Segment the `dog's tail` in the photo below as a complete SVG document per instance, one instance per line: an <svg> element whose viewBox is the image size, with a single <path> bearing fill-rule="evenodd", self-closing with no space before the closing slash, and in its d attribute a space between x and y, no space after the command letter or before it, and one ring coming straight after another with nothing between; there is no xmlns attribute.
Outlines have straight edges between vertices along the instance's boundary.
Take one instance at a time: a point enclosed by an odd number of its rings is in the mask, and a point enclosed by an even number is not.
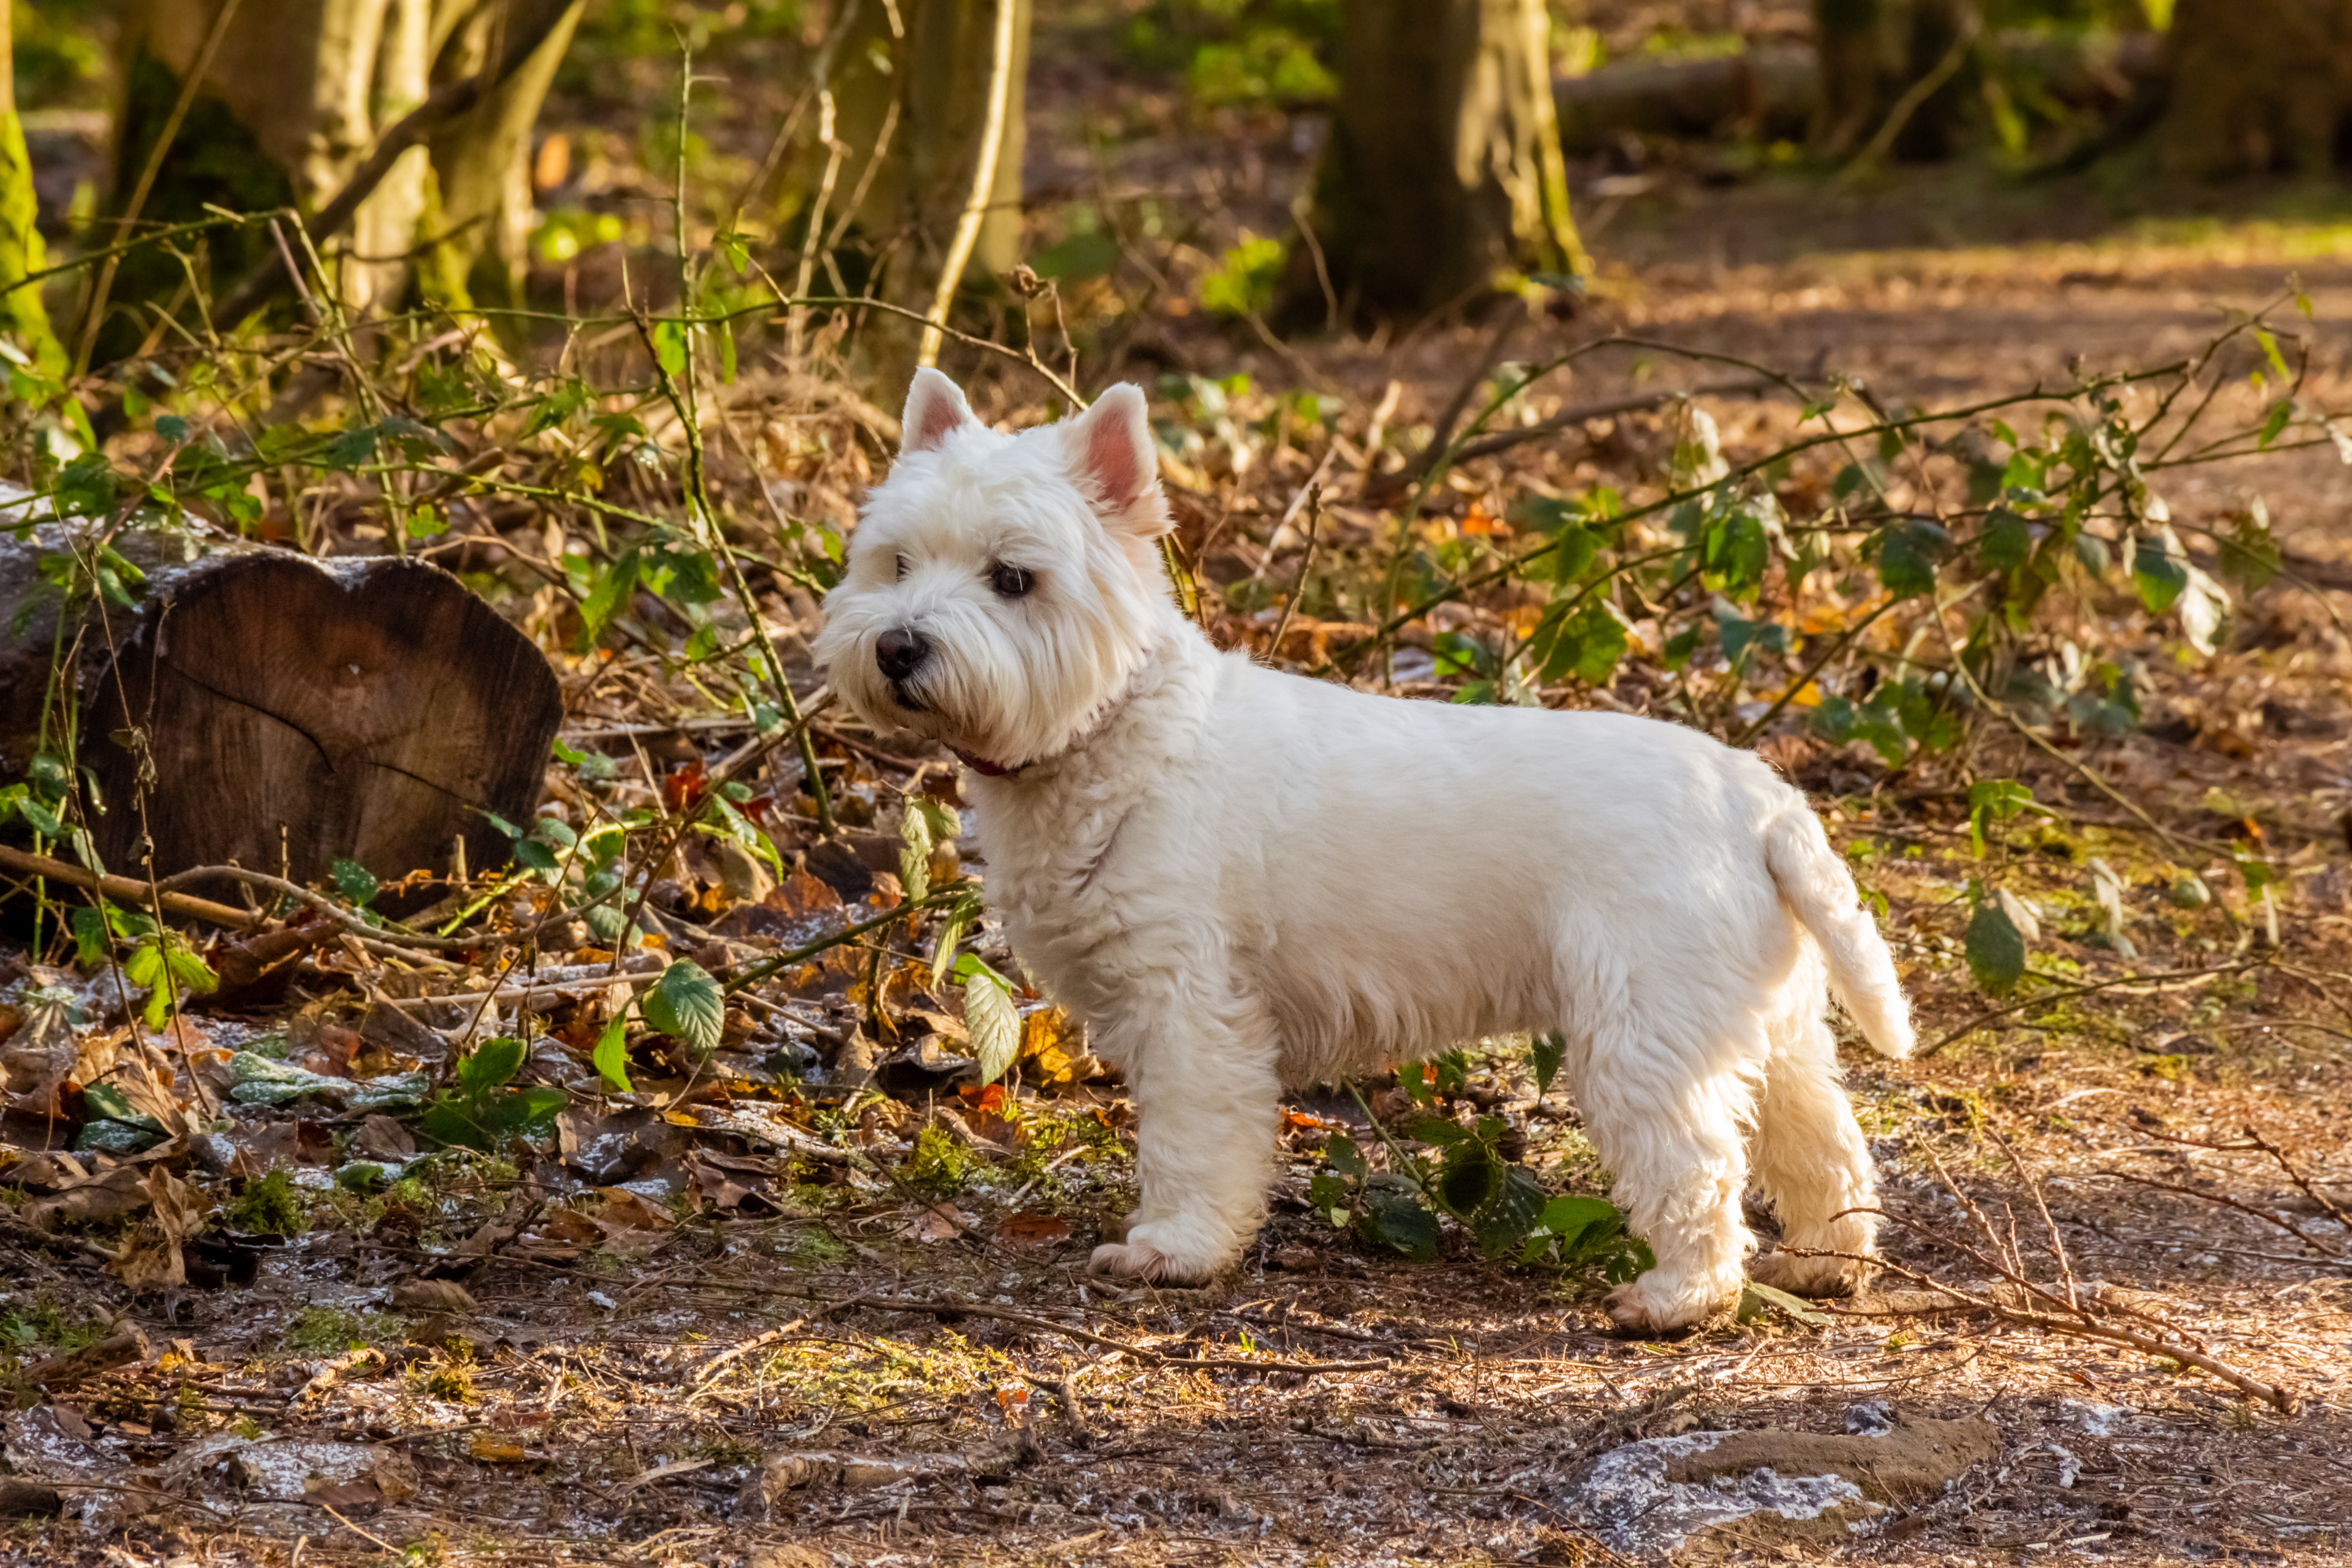
<svg viewBox="0 0 2352 1568"><path fill-rule="evenodd" d="M1833 851L1817 817L1800 797L1768 827L1765 845L1767 864L1781 899L1814 939L1825 958L1833 991L1874 1048L1890 1058L1908 1058L1916 1044L1913 1026L1887 946L1869 914L1859 906L1857 889L1842 858Z"/></svg>

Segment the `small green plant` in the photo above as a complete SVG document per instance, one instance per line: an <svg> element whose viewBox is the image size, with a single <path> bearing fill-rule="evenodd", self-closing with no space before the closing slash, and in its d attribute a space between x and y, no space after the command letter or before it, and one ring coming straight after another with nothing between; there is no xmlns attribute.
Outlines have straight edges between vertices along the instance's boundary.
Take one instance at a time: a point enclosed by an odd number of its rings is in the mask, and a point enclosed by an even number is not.
<svg viewBox="0 0 2352 1568"><path fill-rule="evenodd" d="M901 1169L901 1179L915 1189L943 1197L950 1197L963 1191L971 1180L975 1162L970 1150L937 1124L926 1126L918 1132L913 1152Z"/></svg>
<svg viewBox="0 0 2352 1568"><path fill-rule="evenodd" d="M247 1181L243 1190L226 1207L231 1227L248 1234L289 1237L300 1235L308 1226L308 1204L286 1171L279 1168Z"/></svg>
<svg viewBox="0 0 2352 1568"><path fill-rule="evenodd" d="M1201 304L1212 314L1241 318L1264 311L1272 302L1285 266L1286 251L1281 240L1244 235L1241 243L1224 253L1218 269L1202 279Z"/></svg>
<svg viewBox="0 0 2352 1568"><path fill-rule="evenodd" d="M1309 1182L1308 1201L1332 1223L1421 1262L1435 1258L1440 1246L1442 1215L1473 1235L1484 1255L1606 1284L1622 1282L1654 1264L1647 1247L1627 1231L1622 1213L1603 1198L1547 1194L1535 1175L1503 1152L1507 1124L1501 1117L1482 1117L1467 1127L1444 1115L1420 1119L1401 1139L1374 1124L1387 1147L1390 1169L1377 1172L1346 1132L1333 1134L1323 1152L1328 1170ZM1415 1100L1431 1104L1465 1088L1469 1066L1466 1054L1457 1051L1400 1069L1400 1081ZM1565 1053L1557 1037L1538 1037L1530 1054L1540 1086L1547 1089ZM1408 1142L1434 1152L1415 1153Z"/></svg>
<svg viewBox="0 0 2352 1568"><path fill-rule="evenodd" d="M478 1397L473 1379L470 1356L461 1351L446 1352L420 1369L419 1383L424 1393L433 1398L454 1404L472 1404Z"/></svg>
<svg viewBox="0 0 2352 1568"><path fill-rule="evenodd" d="M520 1038L501 1037L487 1041L456 1066L456 1090L441 1089L426 1104L419 1122L423 1131L441 1143L488 1152L500 1147L514 1134L541 1130L571 1101L562 1089L550 1087L509 1088L527 1057L527 1046Z"/></svg>
<svg viewBox="0 0 2352 1568"><path fill-rule="evenodd" d="M395 1339L404 1331L404 1320L386 1314L362 1314L334 1308L314 1305L305 1309L285 1332L282 1342L288 1350L315 1353L338 1352Z"/></svg>

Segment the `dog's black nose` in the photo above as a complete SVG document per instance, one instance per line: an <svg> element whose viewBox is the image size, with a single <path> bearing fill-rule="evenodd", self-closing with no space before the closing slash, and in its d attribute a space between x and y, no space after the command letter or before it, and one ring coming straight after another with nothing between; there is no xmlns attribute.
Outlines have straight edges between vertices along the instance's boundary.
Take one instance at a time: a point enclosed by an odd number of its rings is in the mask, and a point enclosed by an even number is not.
<svg viewBox="0 0 2352 1568"><path fill-rule="evenodd" d="M892 682L901 682L909 678L927 660L931 645L921 633L908 628L899 627L887 630L877 639L876 662L880 672Z"/></svg>

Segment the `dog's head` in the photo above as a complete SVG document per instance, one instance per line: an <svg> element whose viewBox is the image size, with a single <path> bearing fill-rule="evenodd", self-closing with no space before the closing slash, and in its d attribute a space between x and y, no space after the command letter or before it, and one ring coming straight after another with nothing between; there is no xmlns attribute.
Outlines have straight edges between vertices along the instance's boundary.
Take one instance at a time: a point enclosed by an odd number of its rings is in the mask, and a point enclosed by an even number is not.
<svg viewBox="0 0 2352 1568"><path fill-rule="evenodd" d="M870 723L914 729L997 766L1011 769L1066 749L1126 687L1154 629L1171 610L1153 542L1170 527L1142 393L1131 384L1116 385L1077 417L1006 436L982 425L949 377L928 368L916 373L904 414L902 451L886 480L870 493L849 546L844 577L825 600L825 625L814 648L834 689Z"/></svg>

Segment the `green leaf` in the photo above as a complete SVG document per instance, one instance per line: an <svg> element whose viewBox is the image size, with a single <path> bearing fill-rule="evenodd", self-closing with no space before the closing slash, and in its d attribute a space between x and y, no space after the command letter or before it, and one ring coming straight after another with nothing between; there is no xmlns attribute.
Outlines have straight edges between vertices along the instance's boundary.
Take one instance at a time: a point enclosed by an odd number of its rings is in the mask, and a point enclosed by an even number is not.
<svg viewBox="0 0 2352 1568"><path fill-rule="evenodd" d="M930 823L926 814L909 803L901 814L901 846L898 856L900 881L905 897L908 902L919 902L929 893L929 865L933 847Z"/></svg>
<svg viewBox="0 0 2352 1568"><path fill-rule="evenodd" d="M1749 1322L1767 1306L1779 1310L1799 1323L1812 1327L1826 1327L1833 1321L1831 1316L1810 1306L1801 1299L1775 1287L1750 1280L1744 1283L1742 1299L1738 1314L1738 1321Z"/></svg>
<svg viewBox="0 0 2352 1568"><path fill-rule="evenodd" d="M1475 1232L1483 1254L1496 1258L1522 1244L1535 1228L1547 1196L1538 1182L1523 1166L1504 1164L1501 1184L1475 1222Z"/></svg>
<svg viewBox="0 0 2352 1568"><path fill-rule="evenodd" d="M1559 1238L1565 1247L1571 1247L1587 1229L1594 1225L1621 1220L1620 1211L1612 1204L1601 1199L1587 1196L1565 1195L1551 1199L1537 1215L1536 1226Z"/></svg>
<svg viewBox="0 0 2352 1568"><path fill-rule="evenodd" d="M2250 595L2276 577L2284 564L2284 552L2272 531L2266 506L2257 496L2236 517L2231 535L2219 542L2218 563L2222 574Z"/></svg>
<svg viewBox="0 0 2352 1568"><path fill-rule="evenodd" d="M380 881L368 868L352 859L340 858L331 862L329 879L341 896L355 906L364 908L377 896L381 886Z"/></svg>
<svg viewBox="0 0 2352 1568"><path fill-rule="evenodd" d="M1471 1140L1472 1135L1456 1122L1444 1117L1425 1117L1414 1123L1406 1135L1414 1141L1434 1146L1450 1148Z"/></svg>
<svg viewBox="0 0 2352 1568"><path fill-rule="evenodd" d="M1498 1194L1503 1181L1503 1166L1492 1151L1484 1144L1472 1141L1459 1143L1448 1152L1437 1182L1437 1194L1448 1211L1465 1218L1475 1214Z"/></svg>
<svg viewBox="0 0 2352 1568"><path fill-rule="evenodd" d="M1996 900L1987 899L1979 902L1964 937L1965 958L1979 987L1990 995L2003 995L2013 990L2026 972L2027 954L2025 936Z"/></svg>
<svg viewBox="0 0 2352 1568"><path fill-rule="evenodd" d="M2291 382L2293 377L2281 351L2275 335L2265 328L2258 326L2253 330L2256 340L2276 376L2283 382Z"/></svg>
<svg viewBox="0 0 2352 1568"><path fill-rule="evenodd" d="M16 812L38 834L54 841L66 837L66 829L61 820L47 805L27 795L16 802Z"/></svg>
<svg viewBox="0 0 2352 1568"><path fill-rule="evenodd" d="M478 1100L486 1097L493 1090L508 1084L519 1073L528 1053L525 1041L509 1036L487 1040L457 1065L456 1077L459 1087L469 1096Z"/></svg>
<svg viewBox="0 0 2352 1568"><path fill-rule="evenodd" d="M950 907L942 920L934 939L934 950L931 964L930 984L934 991L941 984L948 971L957 961L956 949L979 910L977 897L967 897L959 900Z"/></svg>
<svg viewBox="0 0 2352 1568"><path fill-rule="evenodd" d="M1996 508L1988 513L1976 544L1979 562L1987 571L2005 573L2023 567L2032 555L2032 525L2024 518L2005 509Z"/></svg>
<svg viewBox="0 0 2352 1568"><path fill-rule="evenodd" d="M1599 598L1590 600L1549 629L1540 628L1529 646L1532 657L1538 661L1538 679L1548 684L1571 674L1590 687L1606 687L1613 681L1618 666L1630 647L1629 629L1612 604Z"/></svg>
<svg viewBox="0 0 2352 1568"><path fill-rule="evenodd" d="M623 1014L613 1018L601 1035L592 1053L592 1063L608 1088L621 1093L634 1092L627 1070L628 1057L625 1043L626 1015Z"/></svg>
<svg viewBox="0 0 2352 1568"><path fill-rule="evenodd" d="M723 1033L724 1004L722 990L716 980L693 961L681 960L672 963L641 998L640 1011L648 1025L684 1042L699 1056L707 1057L718 1048Z"/></svg>
<svg viewBox="0 0 2352 1568"><path fill-rule="evenodd" d="M1012 1068L1019 1050L1021 1025L1009 991L998 976L978 965L964 983L965 1023L984 1084L994 1082Z"/></svg>
<svg viewBox="0 0 2352 1568"><path fill-rule="evenodd" d="M98 908L79 905L70 911L70 924L77 948L77 963L85 970L94 971L103 963L111 944L106 918Z"/></svg>
<svg viewBox="0 0 2352 1568"><path fill-rule="evenodd" d="M2155 533L2142 532L2136 541L2132 568L2136 589L2146 609L2152 615L2162 614L2177 601L2189 585L2189 563L2168 527Z"/></svg>
<svg viewBox="0 0 2352 1568"><path fill-rule="evenodd" d="M635 549L626 551L598 574L581 607L583 629L575 649L583 653L592 648L635 590L639 576L640 556Z"/></svg>
<svg viewBox="0 0 2352 1568"><path fill-rule="evenodd" d="M1911 518L1892 524L1880 535L1877 563L1882 584L1897 599L1927 595L1935 590L1937 566L1949 552L1950 539L1946 530L1929 519Z"/></svg>
<svg viewBox="0 0 2352 1568"><path fill-rule="evenodd" d="M675 378L686 370L688 363L688 334L686 326L677 320L665 320L654 323L652 336L656 357L662 372Z"/></svg>
<svg viewBox="0 0 2352 1568"><path fill-rule="evenodd" d="M1437 1216L1415 1196L1378 1187L1368 1190L1361 1221L1367 1237L1388 1247L1415 1262L1430 1262L1437 1258L1440 1234Z"/></svg>
<svg viewBox="0 0 2352 1568"><path fill-rule="evenodd" d="M1368 1163L1349 1135L1344 1131L1332 1133L1324 1147L1323 1159L1336 1172L1351 1179L1360 1180L1368 1172Z"/></svg>
<svg viewBox="0 0 2352 1568"><path fill-rule="evenodd" d="M1565 1060L1567 1050L1564 1036L1556 1032L1537 1034L1531 1038L1528 1059L1538 1085L1539 1097L1547 1093Z"/></svg>
<svg viewBox="0 0 2352 1568"><path fill-rule="evenodd" d="M1974 854L1980 859L1987 851L1986 827L1989 823L2010 819L2033 805L2032 790L2028 785L2011 780L1980 780L1969 786L1969 829Z"/></svg>

